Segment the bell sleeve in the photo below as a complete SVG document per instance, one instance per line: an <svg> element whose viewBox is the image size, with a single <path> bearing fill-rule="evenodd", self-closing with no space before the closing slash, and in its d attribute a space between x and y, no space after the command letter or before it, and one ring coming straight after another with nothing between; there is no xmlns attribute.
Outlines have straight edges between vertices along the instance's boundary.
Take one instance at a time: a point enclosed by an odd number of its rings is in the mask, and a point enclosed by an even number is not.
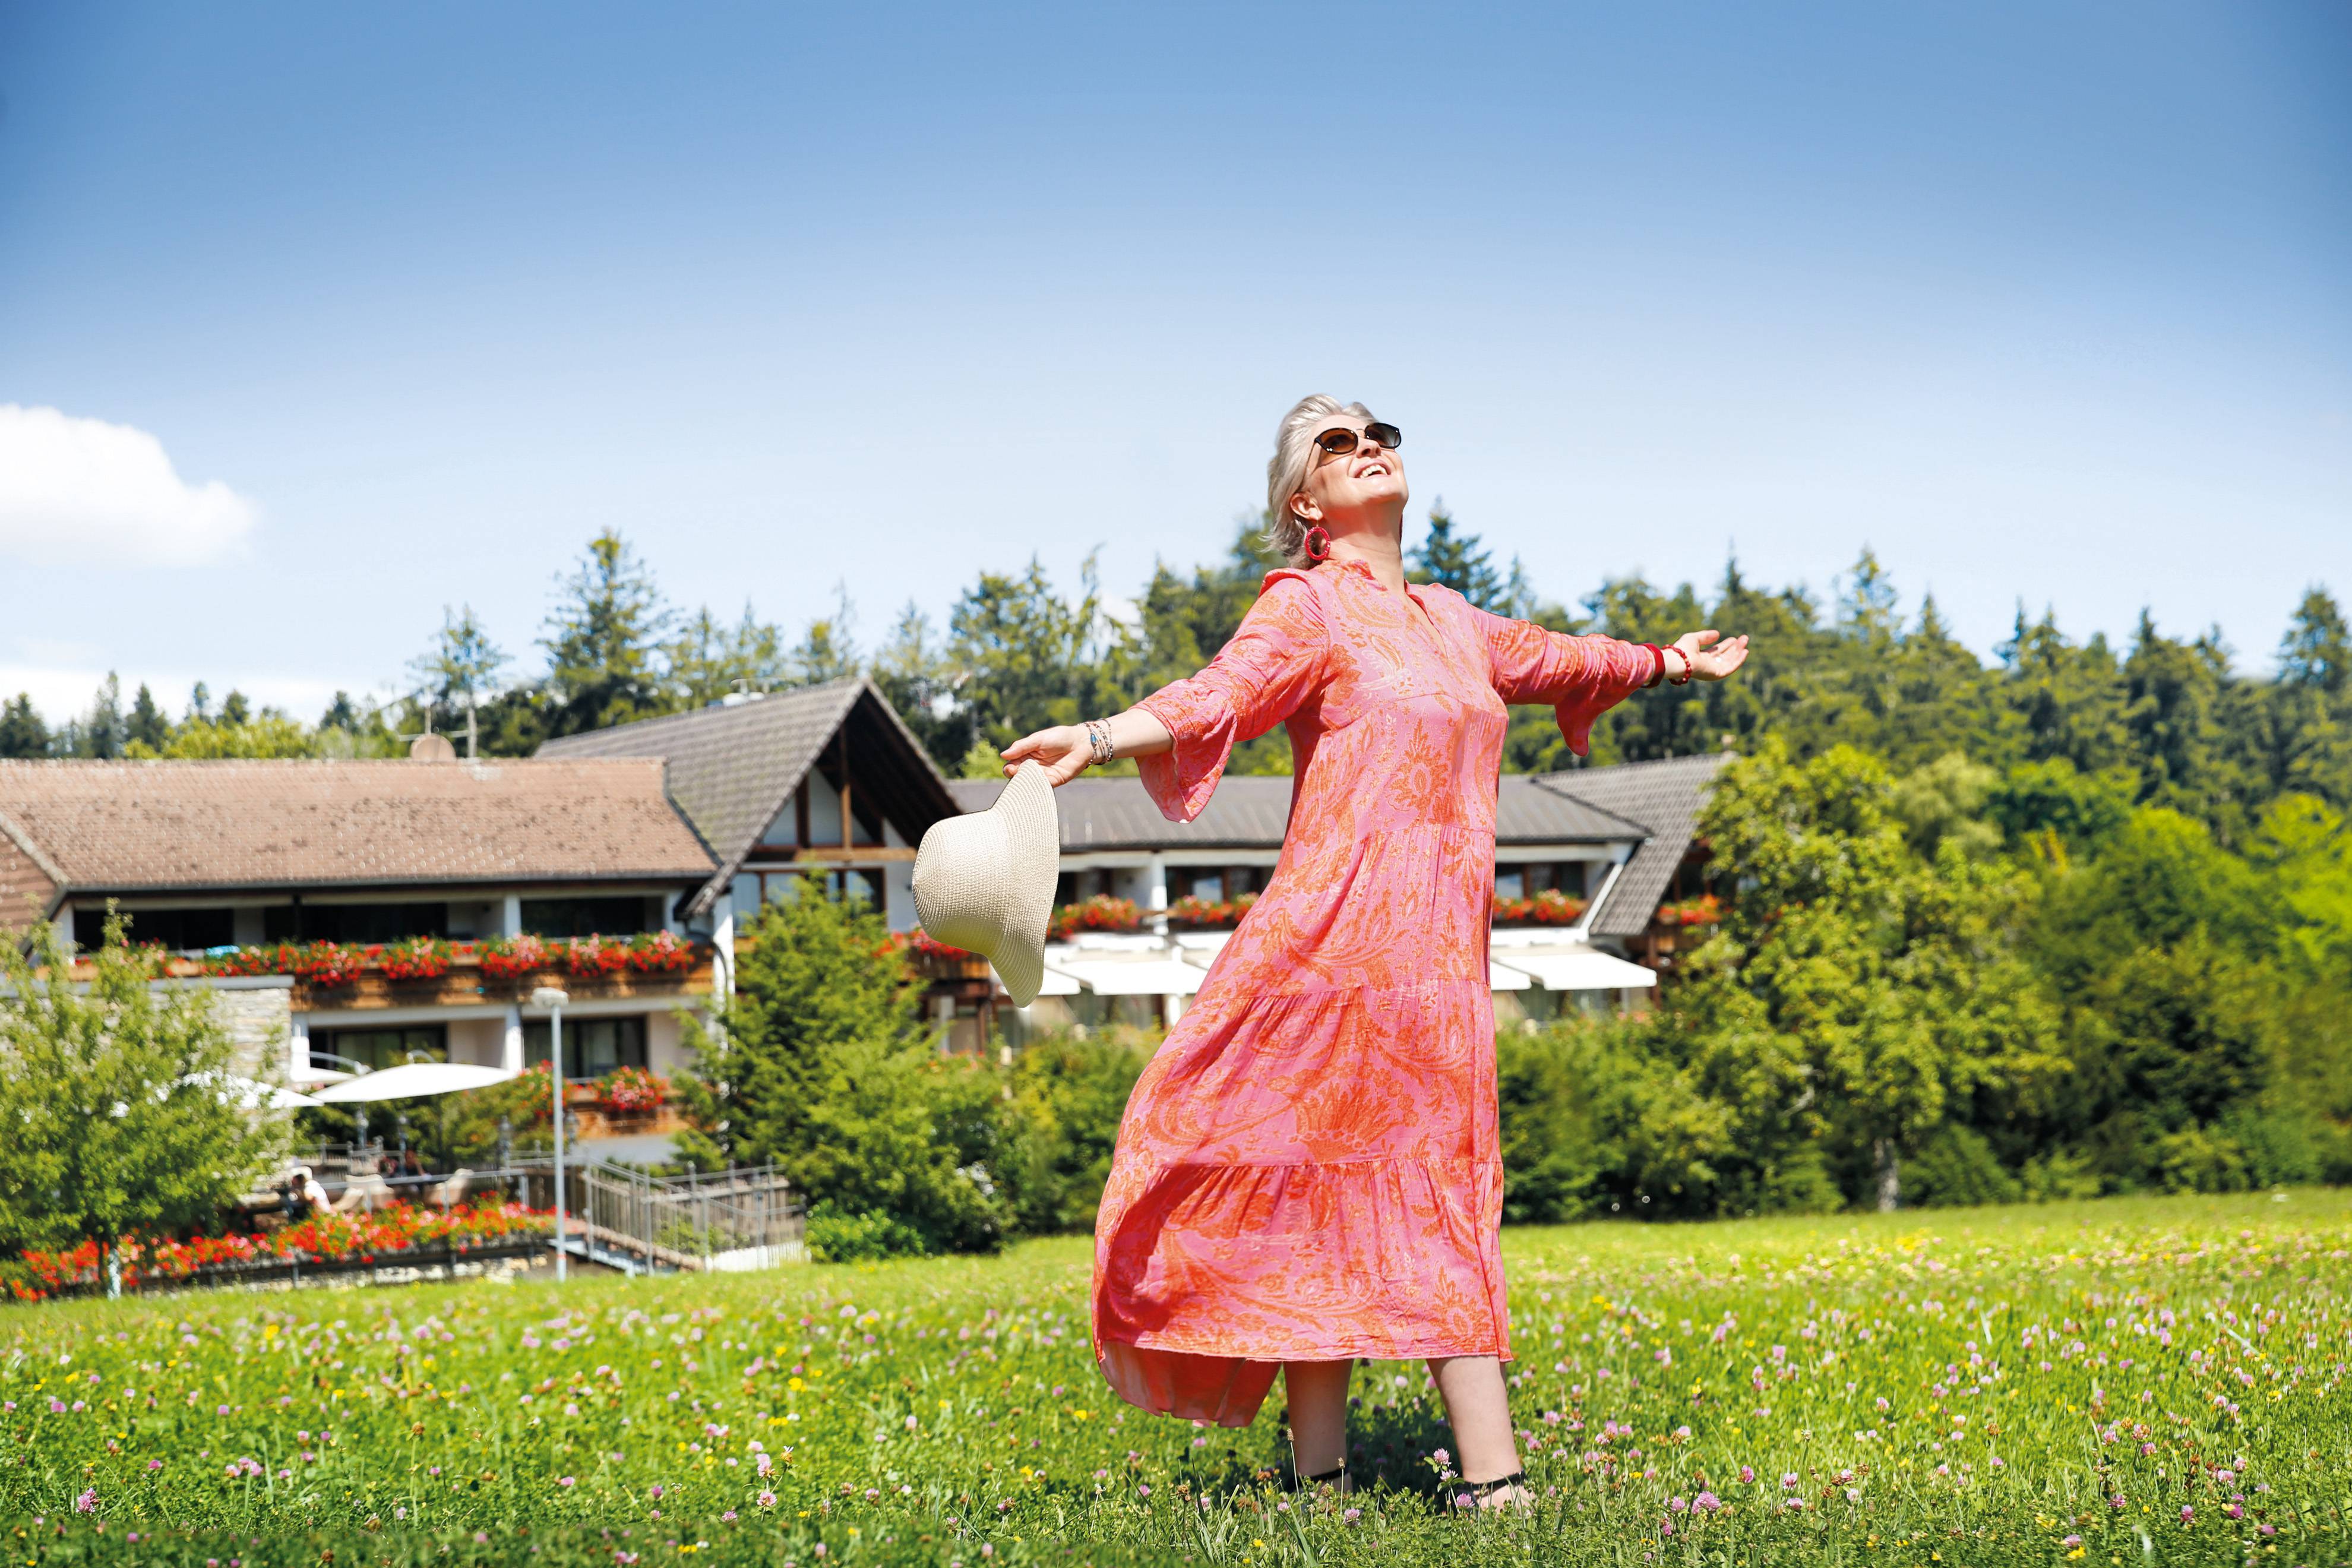
<svg viewBox="0 0 2352 1568"><path fill-rule="evenodd" d="M1571 636L1470 607L1487 650L1492 687L1507 703L1552 705L1562 734L1572 752L1581 757L1589 754L1591 727L1600 715L1649 682L1657 670L1657 662L1647 647L1600 635Z"/></svg>
<svg viewBox="0 0 2352 1568"><path fill-rule="evenodd" d="M1233 637L1206 668L1145 698L1137 705L1160 721L1174 739L1171 751L1137 759L1142 784L1166 818L1192 821L1211 797L1235 744L1263 734L1286 719L1325 684L1329 637L1318 595L1302 574L1275 573Z"/></svg>

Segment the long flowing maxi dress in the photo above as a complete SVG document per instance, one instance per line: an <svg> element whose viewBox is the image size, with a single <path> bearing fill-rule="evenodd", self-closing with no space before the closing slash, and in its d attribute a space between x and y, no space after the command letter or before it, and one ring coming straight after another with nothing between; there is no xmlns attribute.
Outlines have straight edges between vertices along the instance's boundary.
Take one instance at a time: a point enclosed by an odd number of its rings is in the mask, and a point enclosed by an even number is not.
<svg viewBox="0 0 2352 1568"><path fill-rule="evenodd" d="M1645 648L1600 637L1570 637L1486 613L1443 586L1410 588L1425 618L1355 562L1274 573L1234 637L1206 668L1141 702L1172 732L1173 750L1141 761L1143 784L1169 818L1192 820L1210 798L1234 744L1285 722L1294 750L1294 801L1278 867L1131 1092L1097 1222L1092 1331L1099 1366L1121 1397L1145 1409L1235 1426L1253 1420L1280 1362L1510 1354L1498 1241L1501 1186L1488 948L1498 774L1508 703L1549 703L1580 755L1594 718L1653 677L1658 663Z"/></svg>

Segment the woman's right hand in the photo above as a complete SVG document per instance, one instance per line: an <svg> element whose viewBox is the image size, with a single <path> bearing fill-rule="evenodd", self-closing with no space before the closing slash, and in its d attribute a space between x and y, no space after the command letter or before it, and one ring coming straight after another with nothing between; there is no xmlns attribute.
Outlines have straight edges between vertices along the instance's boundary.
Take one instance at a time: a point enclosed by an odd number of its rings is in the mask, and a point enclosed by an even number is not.
<svg viewBox="0 0 2352 1568"><path fill-rule="evenodd" d="M1080 774L1092 762L1092 750L1084 728L1066 724L1039 731L1021 738L1003 751L1006 776L1011 777L1022 762L1034 760L1045 769L1050 785L1057 787Z"/></svg>

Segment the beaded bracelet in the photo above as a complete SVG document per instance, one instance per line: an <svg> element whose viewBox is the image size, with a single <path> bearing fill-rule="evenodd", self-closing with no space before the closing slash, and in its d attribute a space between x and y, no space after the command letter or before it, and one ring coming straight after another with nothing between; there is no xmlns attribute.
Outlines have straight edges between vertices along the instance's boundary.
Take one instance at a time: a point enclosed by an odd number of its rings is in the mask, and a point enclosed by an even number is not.
<svg viewBox="0 0 2352 1568"><path fill-rule="evenodd" d="M1106 765L1116 758L1116 747L1110 734L1108 721L1105 720L1087 721L1084 727L1087 737L1092 763L1097 766Z"/></svg>

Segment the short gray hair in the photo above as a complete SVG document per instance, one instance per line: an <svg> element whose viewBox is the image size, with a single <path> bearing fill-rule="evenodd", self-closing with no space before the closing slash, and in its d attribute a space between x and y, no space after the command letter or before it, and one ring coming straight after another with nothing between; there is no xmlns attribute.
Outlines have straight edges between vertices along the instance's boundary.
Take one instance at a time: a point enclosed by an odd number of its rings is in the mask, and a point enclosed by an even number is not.
<svg viewBox="0 0 2352 1568"><path fill-rule="evenodd" d="M1360 402L1343 405L1328 395L1312 395L1299 400L1284 416L1278 427L1275 454L1268 463L1268 519L1265 537L1266 543L1293 567L1304 566L1309 559L1304 547L1308 526L1292 509L1289 502L1304 489L1315 449L1312 438L1318 426L1333 416L1359 416L1369 422L1375 416Z"/></svg>

